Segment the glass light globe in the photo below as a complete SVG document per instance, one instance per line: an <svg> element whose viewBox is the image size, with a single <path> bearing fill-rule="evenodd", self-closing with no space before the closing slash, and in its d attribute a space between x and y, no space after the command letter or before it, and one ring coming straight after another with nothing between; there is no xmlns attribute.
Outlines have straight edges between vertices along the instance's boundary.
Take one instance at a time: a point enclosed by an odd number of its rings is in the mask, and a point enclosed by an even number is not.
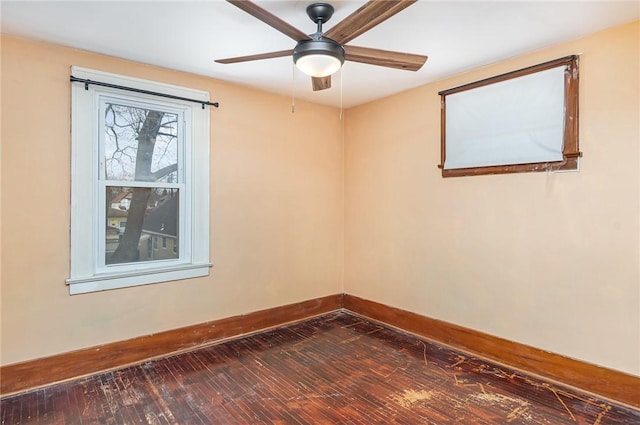
<svg viewBox="0 0 640 425"><path fill-rule="evenodd" d="M296 62L296 67L306 74L313 77L325 77L331 75L340 69L342 64L339 59L333 56L320 54L311 54L300 57Z"/></svg>

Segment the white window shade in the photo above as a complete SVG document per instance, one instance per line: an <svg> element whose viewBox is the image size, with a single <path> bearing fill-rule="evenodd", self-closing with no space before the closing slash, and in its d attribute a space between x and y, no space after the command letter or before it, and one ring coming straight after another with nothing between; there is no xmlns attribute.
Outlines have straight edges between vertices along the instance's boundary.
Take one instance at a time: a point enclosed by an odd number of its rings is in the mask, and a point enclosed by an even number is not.
<svg viewBox="0 0 640 425"><path fill-rule="evenodd" d="M444 170L512 164L521 164L563 161L565 84L564 79L565 65L480 87L447 95L446 100L446 148Z"/></svg>

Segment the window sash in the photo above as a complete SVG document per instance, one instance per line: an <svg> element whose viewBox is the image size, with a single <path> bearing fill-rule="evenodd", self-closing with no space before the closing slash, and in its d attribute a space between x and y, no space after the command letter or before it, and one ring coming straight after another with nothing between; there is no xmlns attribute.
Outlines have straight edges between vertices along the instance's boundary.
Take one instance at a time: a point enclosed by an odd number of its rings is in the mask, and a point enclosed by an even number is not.
<svg viewBox="0 0 640 425"><path fill-rule="evenodd" d="M138 185L132 185L127 182L99 181L97 192L103 196L98 196L97 215L97 223L103 223L97 227L95 261L97 273L120 273L125 272L183 265L191 262L191 221L182 218L188 216L186 201L189 192L185 185L159 185L148 182ZM153 259L142 261L110 264L106 263L107 218L106 191L108 187L125 187L129 188L142 187L163 189L168 188L178 189L179 197L178 206L177 239L178 245L177 249L178 257L174 259Z"/></svg>
<svg viewBox="0 0 640 425"><path fill-rule="evenodd" d="M190 143L186 143L187 132L186 130L190 119L189 108L174 106L170 105L168 101L161 103L153 103L144 99L138 98L133 95L121 95L117 96L100 94L98 97L98 102L99 108L97 117L98 121L99 163L99 174L98 178L101 180L107 180L106 150L106 135L104 130L106 127L106 109L108 104L152 111L158 111L177 116L177 122L178 130L176 135L177 141L176 157L178 182L183 182L185 174L184 166L189 163L189 158L185 158L185 147ZM131 179L122 179L121 181L136 182L140 183L148 181L147 180ZM112 181L118 181L113 179L108 179Z"/></svg>
<svg viewBox="0 0 640 425"><path fill-rule="evenodd" d="M98 99L98 109L96 119L98 123L98 178L96 183L97 197L97 222L106 224L98 226L95 255L96 273L126 272L185 264L191 262L189 246L191 241L189 215L187 210L191 195L188 185L179 183L167 183L160 181L118 180L107 180L105 147L106 143L106 108L108 104L115 104L128 107L173 114L177 116L178 123L177 140L177 170L178 182L186 182L185 173L185 163L189 163L190 158L185 155L185 146L190 145L185 129L187 124L188 109L183 107L172 107L169 102L155 103L128 95L120 95L116 96L99 94ZM181 196L178 205L178 259L158 259L143 261L110 264L106 264L106 255L107 207L105 194L108 187L155 188L177 188Z"/></svg>

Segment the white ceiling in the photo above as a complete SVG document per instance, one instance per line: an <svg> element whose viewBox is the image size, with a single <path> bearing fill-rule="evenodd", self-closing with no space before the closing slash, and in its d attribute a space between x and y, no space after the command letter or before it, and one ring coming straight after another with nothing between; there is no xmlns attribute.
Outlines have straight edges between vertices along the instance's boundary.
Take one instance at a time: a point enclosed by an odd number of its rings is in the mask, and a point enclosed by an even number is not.
<svg viewBox="0 0 640 425"><path fill-rule="evenodd" d="M214 59L225 58L294 48L295 41L223 0L125 1L1 1L1 33L42 40L159 66L208 76L290 96L322 104L339 106L341 95L340 73L333 76L333 89L312 93L309 77L294 71L290 57L227 65L214 63ZM640 1L440 1L422 0L348 43L353 45L428 55L429 59L420 71L413 72L347 62L342 72L343 107L354 106L485 65L589 34L609 27L640 19ZM280 1L262 0L256 3L306 33L316 32L315 24L307 17L305 9L313 0ZM324 26L325 31L364 4L365 0L349 1L330 0L336 10L332 19Z"/></svg>

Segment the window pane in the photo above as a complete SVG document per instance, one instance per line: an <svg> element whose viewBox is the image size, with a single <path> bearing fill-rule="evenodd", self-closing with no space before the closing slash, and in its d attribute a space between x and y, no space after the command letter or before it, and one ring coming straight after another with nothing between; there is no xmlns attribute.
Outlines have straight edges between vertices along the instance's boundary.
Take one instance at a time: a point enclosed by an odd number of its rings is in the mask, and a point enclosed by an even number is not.
<svg viewBox="0 0 640 425"><path fill-rule="evenodd" d="M106 220L105 264L117 264L172 259L179 258L178 242L179 189L171 188L157 188L121 187L107 186L106 191L106 203L107 207Z"/></svg>
<svg viewBox="0 0 640 425"><path fill-rule="evenodd" d="M105 108L104 135L104 153L105 175L107 180L134 181L154 181L170 183L178 183L177 163L178 159L178 115L174 113L152 110L131 106L106 103Z"/></svg>

